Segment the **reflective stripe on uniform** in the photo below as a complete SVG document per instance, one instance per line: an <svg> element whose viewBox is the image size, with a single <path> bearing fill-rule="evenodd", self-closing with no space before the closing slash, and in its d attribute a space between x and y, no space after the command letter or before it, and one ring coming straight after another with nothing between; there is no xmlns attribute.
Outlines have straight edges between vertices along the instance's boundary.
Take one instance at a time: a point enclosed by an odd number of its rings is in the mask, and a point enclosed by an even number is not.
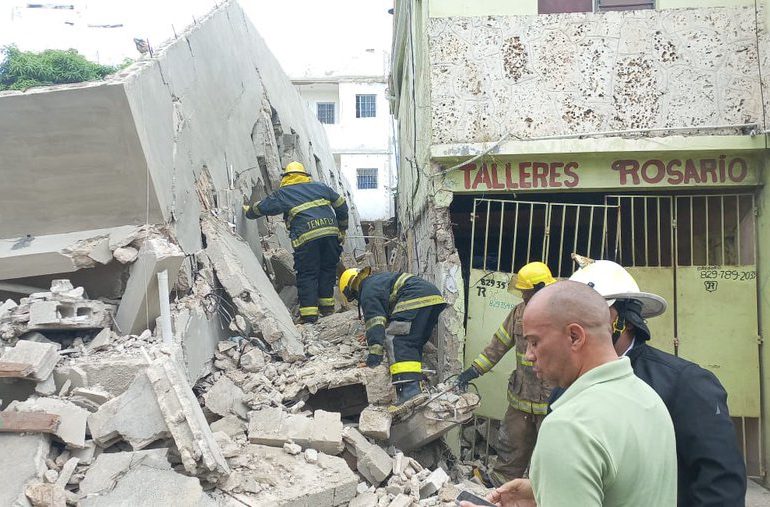
<svg viewBox="0 0 770 507"><path fill-rule="evenodd" d="M529 361L525 359L526 354L522 353L521 353L517 351L516 354L517 358L517 362L523 366L532 366L535 364L531 361Z"/></svg>
<svg viewBox="0 0 770 507"><path fill-rule="evenodd" d="M299 213L308 209L316 207L327 206L331 204L330 200L324 199L316 199L318 200L309 201L291 208L288 213L288 218L287 223L290 224L294 217Z"/></svg>
<svg viewBox="0 0 770 507"><path fill-rule="evenodd" d="M397 279L393 286L389 296L389 305L392 307L395 303L397 299L398 292L407 280L415 275L407 273L402 273Z"/></svg>
<svg viewBox="0 0 770 507"><path fill-rule="evenodd" d="M424 307L446 303L443 297L439 295L430 295L398 302L391 313L396 313Z"/></svg>
<svg viewBox="0 0 770 507"><path fill-rule="evenodd" d="M512 339L502 324L495 333L495 336L501 344L503 344L506 348L510 349L513 343Z"/></svg>
<svg viewBox="0 0 770 507"><path fill-rule="evenodd" d="M335 208L342 206L346 202L344 197L342 196L340 196L333 204L332 202L332 206Z"/></svg>
<svg viewBox="0 0 770 507"><path fill-rule="evenodd" d="M539 415L543 415L547 414L548 402L533 402L529 400L522 399L515 396L509 389L508 396L509 404L514 408L520 411L527 413Z"/></svg>
<svg viewBox="0 0 770 507"><path fill-rule="evenodd" d="M316 305L311 307L300 307L299 311L301 316L317 316L319 313L319 309Z"/></svg>
<svg viewBox="0 0 770 507"><path fill-rule="evenodd" d="M403 361L394 363L390 367L390 371L391 375L399 374L404 373L422 373L421 362L419 361Z"/></svg>
<svg viewBox="0 0 770 507"><path fill-rule="evenodd" d="M335 305L335 301L333 297L329 298L319 298L319 306L324 306L329 307L329 306L333 307Z"/></svg>
<svg viewBox="0 0 770 507"><path fill-rule="evenodd" d="M365 326L367 331L376 326L380 325L384 327L387 321L386 317L381 316L377 316L369 319L365 322Z"/></svg>
<svg viewBox="0 0 770 507"><path fill-rule="evenodd" d="M292 240L292 246L296 248L300 246L306 242L312 240L325 236L337 236L339 232L338 228L334 226L326 226L328 227L323 227L304 233L294 240Z"/></svg>
<svg viewBox="0 0 770 507"><path fill-rule="evenodd" d="M377 344L373 344L368 347L368 351L370 354L379 355L384 355L384 349L383 345Z"/></svg>
<svg viewBox="0 0 770 507"><path fill-rule="evenodd" d="M486 373L490 371L494 367L495 363L491 362L487 356L481 353L473 360L473 365L478 367L481 372Z"/></svg>

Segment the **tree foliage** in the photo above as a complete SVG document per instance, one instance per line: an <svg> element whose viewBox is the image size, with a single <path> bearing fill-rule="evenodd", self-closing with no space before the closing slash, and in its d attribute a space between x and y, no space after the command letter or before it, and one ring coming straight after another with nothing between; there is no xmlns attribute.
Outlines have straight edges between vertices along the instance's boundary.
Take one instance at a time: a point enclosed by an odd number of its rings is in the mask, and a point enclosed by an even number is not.
<svg viewBox="0 0 770 507"><path fill-rule="evenodd" d="M21 51L16 47L12 45L1 48L0 63L0 90L25 90L32 87L99 80L121 68L103 65L89 61L75 50L46 50L40 53Z"/></svg>

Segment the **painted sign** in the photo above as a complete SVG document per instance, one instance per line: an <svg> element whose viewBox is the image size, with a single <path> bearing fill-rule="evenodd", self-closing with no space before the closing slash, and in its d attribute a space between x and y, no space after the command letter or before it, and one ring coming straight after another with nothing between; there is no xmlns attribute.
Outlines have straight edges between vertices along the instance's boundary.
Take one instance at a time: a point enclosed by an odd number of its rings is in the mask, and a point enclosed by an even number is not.
<svg viewBox="0 0 770 507"><path fill-rule="evenodd" d="M583 158L557 159L547 156L523 159L519 158L503 158L485 162L479 161L467 164L446 175L446 183L452 191L460 193L477 192L497 192L569 191L593 189L632 189L704 186L721 187L758 185L758 160L756 155L750 154L737 155L724 153L706 156L687 154L663 157L645 156L632 156L626 153L613 156L587 156Z"/></svg>

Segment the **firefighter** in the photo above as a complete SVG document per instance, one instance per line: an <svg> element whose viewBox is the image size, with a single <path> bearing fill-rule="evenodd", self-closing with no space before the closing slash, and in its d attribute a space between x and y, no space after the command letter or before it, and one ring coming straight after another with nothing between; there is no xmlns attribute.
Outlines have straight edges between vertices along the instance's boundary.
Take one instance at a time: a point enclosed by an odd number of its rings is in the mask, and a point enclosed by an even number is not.
<svg viewBox="0 0 770 507"><path fill-rule="evenodd" d="M632 276L621 266L611 261L586 259L589 263L574 273L570 279L590 285L606 299L611 313L614 346L617 355L629 357L634 373L656 391L666 406L674 425L678 466L678 506L730 506L744 505L746 489L746 470L728 409L726 392L714 374L693 363L648 345L651 335L645 319L664 313L667 305L663 297L641 291ZM554 389L551 403L561 395L562 389Z"/></svg>
<svg viewBox="0 0 770 507"><path fill-rule="evenodd" d="M386 272L372 274L369 267L359 270L354 268L344 271L340 278L339 285L340 292L349 300L357 300L364 315L368 348L366 363L367 367L375 367L381 364L386 350L390 360L390 373L397 395L396 405L389 408L394 415L402 415L426 399L421 389L423 348L430 337L446 302L434 285L413 274Z"/></svg>
<svg viewBox="0 0 770 507"><path fill-rule="evenodd" d="M474 360L471 366L458 376L458 385L463 389L474 379L490 371L509 350L516 349L516 368L511 375L508 386L508 407L500 428L497 462L488 477L482 477L483 481L496 486L524 475L534 448L539 428L547 412L547 403L550 393L550 387L536 376L532 363L525 359L527 343L522 332L522 318L526 304L538 290L556 281L547 265L541 262L532 262L523 266L511 281L513 287L508 291L520 291L523 301L513 308L493 336L489 344Z"/></svg>
<svg viewBox="0 0 770 507"><path fill-rule="evenodd" d="M348 225L348 208L345 199L325 184L313 181L302 164L295 161L288 164L284 170L279 189L262 200L243 207L245 216L251 220L262 216L283 214L294 250L294 268L296 272L301 323L314 323L320 315L328 315L334 312L334 287L337 268Z"/></svg>

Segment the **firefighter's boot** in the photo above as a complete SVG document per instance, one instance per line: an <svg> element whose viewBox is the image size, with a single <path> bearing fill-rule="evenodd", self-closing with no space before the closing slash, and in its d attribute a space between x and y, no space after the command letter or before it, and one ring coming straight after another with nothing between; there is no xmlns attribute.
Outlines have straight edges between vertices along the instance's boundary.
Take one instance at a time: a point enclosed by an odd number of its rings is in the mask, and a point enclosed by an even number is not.
<svg viewBox="0 0 770 507"><path fill-rule="evenodd" d="M389 407L388 410L394 417L402 417L407 414L413 409L428 399L428 394L422 391L420 383L418 380L395 383L397 398L396 404Z"/></svg>

